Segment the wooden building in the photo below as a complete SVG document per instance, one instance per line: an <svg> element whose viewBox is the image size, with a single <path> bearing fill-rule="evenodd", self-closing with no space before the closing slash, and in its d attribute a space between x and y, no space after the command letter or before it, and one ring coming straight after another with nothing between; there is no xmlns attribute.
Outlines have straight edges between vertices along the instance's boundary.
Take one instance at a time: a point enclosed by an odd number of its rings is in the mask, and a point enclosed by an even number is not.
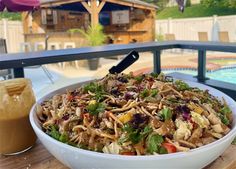
<svg viewBox="0 0 236 169"><path fill-rule="evenodd" d="M155 16L157 7L139 0L42 0L41 9L33 12L34 13L24 13L23 18L25 42L36 43L40 41L44 42L46 35L49 35L49 42L60 42L60 48L63 48L63 43L70 42L74 42L78 48L79 47L84 46L84 38L78 33L72 34L67 31L71 29L87 29L90 24L93 26L99 23L104 26L105 33L111 37L109 43L121 44L125 44L137 42L144 42L153 41L155 38Z"/></svg>

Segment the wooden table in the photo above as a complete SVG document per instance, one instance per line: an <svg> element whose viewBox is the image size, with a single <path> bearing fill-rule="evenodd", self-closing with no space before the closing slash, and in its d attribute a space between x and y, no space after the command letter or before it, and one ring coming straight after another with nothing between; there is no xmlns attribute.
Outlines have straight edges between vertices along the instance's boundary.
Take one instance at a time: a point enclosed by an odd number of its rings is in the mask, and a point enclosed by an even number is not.
<svg viewBox="0 0 236 169"><path fill-rule="evenodd" d="M28 151L19 155L13 156L0 156L0 169L69 169L66 167L52 156L44 147L39 141L38 141L35 146L35 147ZM220 157L207 167L204 168L206 169L236 169L236 147L235 145L231 145Z"/></svg>

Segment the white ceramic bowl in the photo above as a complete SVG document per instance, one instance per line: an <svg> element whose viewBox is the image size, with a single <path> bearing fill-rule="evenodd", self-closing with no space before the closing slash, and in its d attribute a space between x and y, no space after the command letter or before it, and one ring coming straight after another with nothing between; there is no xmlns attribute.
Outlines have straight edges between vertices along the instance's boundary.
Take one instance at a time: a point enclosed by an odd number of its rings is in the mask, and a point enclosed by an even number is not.
<svg viewBox="0 0 236 169"><path fill-rule="evenodd" d="M233 123L233 127L231 131L225 136L223 138L205 146L191 150L190 152L185 152L163 155L141 156L126 156L106 154L89 151L76 148L60 142L54 139L43 132L36 116L35 105L32 109L30 115L30 121L33 128L39 139L49 152L53 155L60 161L67 166L74 169L126 169L130 168L141 169L197 169L204 167L213 161L222 154L231 143L236 135L236 104L234 100L228 96L221 92L213 88L197 83L187 82L190 86L197 87L204 90L208 89L211 94L220 98L224 97L229 106L233 112L234 119ZM57 94L65 93L66 89L70 89L73 90L81 84L75 84L60 89L50 93L38 101L38 105L43 101L48 99Z"/></svg>

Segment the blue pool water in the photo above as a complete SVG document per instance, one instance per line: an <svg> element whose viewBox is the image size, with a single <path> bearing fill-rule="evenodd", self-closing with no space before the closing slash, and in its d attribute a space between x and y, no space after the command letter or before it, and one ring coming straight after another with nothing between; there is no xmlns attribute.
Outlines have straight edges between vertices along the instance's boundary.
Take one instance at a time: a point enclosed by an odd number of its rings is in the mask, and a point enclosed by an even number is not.
<svg viewBox="0 0 236 169"><path fill-rule="evenodd" d="M213 72L207 72L207 77L210 77L208 78L222 81L236 84L236 68L231 68L233 69L226 69L220 70ZM197 71L187 70L172 70L170 71L164 71L164 73L178 72L183 73L194 75L197 75Z"/></svg>

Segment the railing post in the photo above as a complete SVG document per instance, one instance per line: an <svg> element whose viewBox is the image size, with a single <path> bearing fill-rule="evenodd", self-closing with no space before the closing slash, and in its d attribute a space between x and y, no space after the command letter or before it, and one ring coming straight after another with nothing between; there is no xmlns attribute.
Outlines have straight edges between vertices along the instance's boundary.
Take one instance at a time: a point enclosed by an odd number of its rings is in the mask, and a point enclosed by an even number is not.
<svg viewBox="0 0 236 169"><path fill-rule="evenodd" d="M24 78L24 70L21 66L21 68L15 68L13 69L14 77L15 78Z"/></svg>
<svg viewBox="0 0 236 169"><path fill-rule="evenodd" d="M198 81L202 82L206 80L207 79L206 76L206 51L204 50L199 50L198 53L198 73L197 77Z"/></svg>
<svg viewBox="0 0 236 169"><path fill-rule="evenodd" d="M154 65L152 66L154 66L154 70L152 71L155 73L159 73L157 74L161 73L161 51L159 50L155 50L157 51L153 51L153 61Z"/></svg>

